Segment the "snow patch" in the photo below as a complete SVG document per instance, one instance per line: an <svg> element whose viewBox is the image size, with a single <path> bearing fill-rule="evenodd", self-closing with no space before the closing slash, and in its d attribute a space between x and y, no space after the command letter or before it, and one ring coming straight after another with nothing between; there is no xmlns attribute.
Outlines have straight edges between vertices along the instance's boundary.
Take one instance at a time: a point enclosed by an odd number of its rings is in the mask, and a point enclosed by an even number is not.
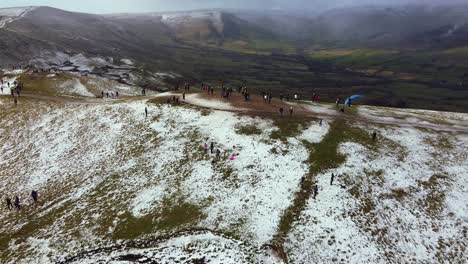
<svg viewBox="0 0 468 264"><path fill-rule="evenodd" d="M73 80L69 80L63 83L60 87L67 93L80 96L89 97L95 97L94 93L89 92L87 88L82 84L80 80L79 80L75 78Z"/></svg>

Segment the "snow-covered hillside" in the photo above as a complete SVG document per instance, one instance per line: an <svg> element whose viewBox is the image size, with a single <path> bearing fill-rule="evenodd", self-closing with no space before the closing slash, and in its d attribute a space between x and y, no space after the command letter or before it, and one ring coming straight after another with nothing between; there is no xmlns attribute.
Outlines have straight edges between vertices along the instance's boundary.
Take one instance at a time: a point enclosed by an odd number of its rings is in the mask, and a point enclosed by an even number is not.
<svg viewBox="0 0 468 264"><path fill-rule="evenodd" d="M273 263L387 263L405 262L424 263L444 262L464 263L467 251L466 231L468 220L467 203L468 133L452 124L433 124L438 130L416 123L412 126L372 119L373 111L388 113L388 109L362 107L360 111L349 111L343 119L331 105L296 103L294 117L279 118L277 112L257 114L260 108L267 109L262 102L250 106L237 95L228 103L201 93L187 94L184 104L167 104L166 100L182 94L170 93L109 101L84 98L87 94L78 83L73 83L74 90L83 97L82 101L53 100L28 94L15 107L9 96L0 96L0 192L3 208L0 212L0 262L47 262L69 260L79 263L123 261L155 261L159 263ZM6 210L5 197L20 197L22 210ZM465 124L466 114L441 113L450 122ZM39 191L39 202L35 204L30 197L31 190ZM410 113L419 117L426 115L425 111ZM318 185L318 195L314 198L312 188ZM333 172L336 176L332 186L329 179ZM371 140L373 131L377 132L376 141ZM81 78L81 86L89 82Z"/></svg>
<svg viewBox="0 0 468 264"><path fill-rule="evenodd" d="M0 28L6 27L5 26L5 25L25 16L28 12L33 10L36 7L19 7L15 8L0 8Z"/></svg>
<svg viewBox="0 0 468 264"><path fill-rule="evenodd" d="M216 29L218 33L222 33L224 25L222 18L222 13L219 11L190 11L186 12L178 12L160 13L161 21L165 24L171 27L177 27L183 25L188 25L202 21L209 21Z"/></svg>

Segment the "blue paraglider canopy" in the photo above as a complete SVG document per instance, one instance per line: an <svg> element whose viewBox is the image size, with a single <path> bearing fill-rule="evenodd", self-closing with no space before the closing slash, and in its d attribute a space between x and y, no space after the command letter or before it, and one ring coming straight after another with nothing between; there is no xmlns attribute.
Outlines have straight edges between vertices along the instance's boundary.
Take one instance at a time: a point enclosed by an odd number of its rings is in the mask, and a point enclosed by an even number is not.
<svg viewBox="0 0 468 264"><path fill-rule="evenodd" d="M364 95L357 94L359 95L354 95L350 96L347 100L346 98L345 105L348 105L350 101L356 99L364 97Z"/></svg>

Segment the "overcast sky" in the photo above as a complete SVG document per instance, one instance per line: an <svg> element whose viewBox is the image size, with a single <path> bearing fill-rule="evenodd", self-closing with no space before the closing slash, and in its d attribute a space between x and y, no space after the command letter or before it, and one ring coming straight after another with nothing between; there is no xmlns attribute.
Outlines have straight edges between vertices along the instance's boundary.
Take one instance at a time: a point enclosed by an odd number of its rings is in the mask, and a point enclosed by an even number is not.
<svg viewBox="0 0 468 264"><path fill-rule="evenodd" d="M383 5L408 4L467 3L468 0L0 0L0 7L27 6L50 6L72 11L95 13L143 12L184 10L210 8L231 8L254 9L267 9L306 10L321 10L339 7L345 7L355 5Z"/></svg>

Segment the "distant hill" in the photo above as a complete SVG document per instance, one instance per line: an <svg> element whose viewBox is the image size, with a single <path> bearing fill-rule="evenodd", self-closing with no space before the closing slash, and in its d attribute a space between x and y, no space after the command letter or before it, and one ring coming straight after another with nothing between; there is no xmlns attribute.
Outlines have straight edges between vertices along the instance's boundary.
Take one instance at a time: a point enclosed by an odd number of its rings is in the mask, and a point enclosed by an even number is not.
<svg viewBox="0 0 468 264"><path fill-rule="evenodd" d="M33 7L0 9L0 66L33 64L42 67L56 67L60 69L93 69L92 73L109 75L116 80L132 80L132 84L144 85L150 88L158 87L162 83L161 76L173 76L167 85L174 86L185 79L208 81L230 80L236 85L247 82L258 91L272 91L278 94L287 91L298 91L307 95L320 91L324 99L332 101L339 97L358 92L365 92L369 104L468 111L467 97L468 75L468 6L438 6L428 7L412 5L395 7L360 7L336 9L321 13L306 14L297 12L219 9L156 13L99 15L71 12L48 7ZM132 61L132 66L125 65L124 61Z"/></svg>

